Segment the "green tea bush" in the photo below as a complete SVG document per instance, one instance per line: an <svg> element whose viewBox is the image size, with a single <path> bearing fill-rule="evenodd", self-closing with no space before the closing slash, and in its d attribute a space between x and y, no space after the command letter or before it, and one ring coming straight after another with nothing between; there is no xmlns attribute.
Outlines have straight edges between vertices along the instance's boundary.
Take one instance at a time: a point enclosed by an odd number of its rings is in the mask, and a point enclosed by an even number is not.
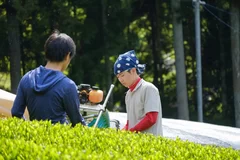
<svg viewBox="0 0 240 160"><path fill-rule="evenodd" d="M149 134L139 134L126 131L119 131L109 128L102 129L78 125L73 128L69 125L63 125L59 124L53 125L48 121L26 121L16 118L0 119L0 160L45 160L73 160L77 159L84 160L100 160L98 159L105 160L111 159L118 160L155 160L153 159L159 160L163 159L170 160L188 160L190 159L195 160L199 159L214 160L218 159L221 160L240 160L240 151L229 148L224 148L208 145L204 146L190 142L180 140L180 139L173 140L161 137L156 137Z"/></svg>

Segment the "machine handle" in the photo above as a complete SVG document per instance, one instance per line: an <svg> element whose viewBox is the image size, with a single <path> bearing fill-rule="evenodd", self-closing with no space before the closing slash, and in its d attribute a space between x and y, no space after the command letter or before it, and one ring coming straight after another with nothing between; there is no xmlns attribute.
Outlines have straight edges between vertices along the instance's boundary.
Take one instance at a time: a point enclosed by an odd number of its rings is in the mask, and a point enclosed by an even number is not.
<svg viewBox="0 0 240 160"><path fill-rule="evenodd" d="M111 93L114 87L114 86L115 85L111 84L110 88L106 97L103 104L104 111L106 109L106 105L110 96ZM98 123L103 112L103 110L101 110L100 109L99 114L95 123L93 127L96 127Z"/></svg>
<svg viewBox="0 0 240 160"><path fill-rule="evenodd" d="M115 85L111 84L110 88L104 102L103 105L104 111L106 107L106 105L107 103L112 91L114 87L114 86Z"/></svg>

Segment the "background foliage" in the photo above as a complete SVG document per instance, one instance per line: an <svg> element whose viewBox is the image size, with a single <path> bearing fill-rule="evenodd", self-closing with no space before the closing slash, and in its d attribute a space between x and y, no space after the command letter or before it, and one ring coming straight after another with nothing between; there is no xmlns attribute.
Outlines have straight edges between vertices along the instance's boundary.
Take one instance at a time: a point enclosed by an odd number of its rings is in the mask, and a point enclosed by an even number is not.
<svg viewBox="0 0 240 160"><path fill-rule="evenodd" d="M9 48L14 47L9 41L8 13L16 16L19 27L14 28L19 30L19 36L20 48L19 52L21 58L19 72L20 77L30 70L41 65L45 64L43 48L44 43L47 38L54 29L58 29L62 32L69 34L74 40L77 46L77 54L67 71L65 73L78 84L85 83L99 86L106 94L112 82L115 86L114 90L107 109L111 110L125 112L124 96L126 91L119 83L113 74L113 65L118 55L134 48L141 63L146 63L147 68L143 78L153 83L158 87L161 96L163 111L163 117L170 118L177 118L176 87L176 78L175 57L173 45L173 32L172 15L170 1L162 0L152 0L148 1L142 0L89 0L24 0L20 1L14 0L0 0L0 24L1 28L0 33L0 88L14 92L16 91L16 87L11 86L11 78L19 80L19 77L10 77L10 59ZM231 60L230 37L231 27L225 24L230 24L230 2L226 0L206 0L205 8L201 6L202 68L203 82L203 109L205 122L235 126L233 99L232 64ZM191 0L185 0L181 2L181 14L182 18L187 82L187 88L190 120L197 120L196 89L196 67L195 44L194 15L194 6ZM154 30L159 31L158 45L159 49L155 55L154 46ZM225 71L225 83L223 86L220 74ZM227 96L226 101L223 103L222 99L223 93ZM224 46L223 50L223 54L221 54L220 46ZM222 21L215 17L220 17ZM206 8L211 11L209 13ZM157 27L153 27L157 23Z"/></svg>

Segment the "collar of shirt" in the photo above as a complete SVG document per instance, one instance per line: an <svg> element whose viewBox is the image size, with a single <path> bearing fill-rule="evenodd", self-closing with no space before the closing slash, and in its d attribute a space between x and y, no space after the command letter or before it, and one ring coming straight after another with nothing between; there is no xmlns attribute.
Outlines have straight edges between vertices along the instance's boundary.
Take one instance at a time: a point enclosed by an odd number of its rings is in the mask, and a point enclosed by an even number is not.
<svg viewBox="0 0 240 160"><path fill-rule="evenodd" d="M141 79L140 77L139 77L136 82L129 87L130 91L132 92L135 88Z"/></svg>

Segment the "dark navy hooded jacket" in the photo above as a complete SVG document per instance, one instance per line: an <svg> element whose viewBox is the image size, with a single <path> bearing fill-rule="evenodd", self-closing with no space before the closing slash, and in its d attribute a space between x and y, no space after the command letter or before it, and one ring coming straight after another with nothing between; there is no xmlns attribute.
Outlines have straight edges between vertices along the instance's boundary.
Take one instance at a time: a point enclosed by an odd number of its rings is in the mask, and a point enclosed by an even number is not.
<svg viewBox="0 0 240 160"><path fill-rule="evenodd" d="M51 120L52 123L68 123L67 116L68 116L73 126L78 123L85 124L84 120L80 113L79 109L80 105L79 98L76 85L72 80L67 77L61 72L48 69L42 66L30 71L23 76L20 82L18 87L16 97L13 106L11 110L12 116L22 118L26 107L27 107L29 114L31 120Z"/></svg>

